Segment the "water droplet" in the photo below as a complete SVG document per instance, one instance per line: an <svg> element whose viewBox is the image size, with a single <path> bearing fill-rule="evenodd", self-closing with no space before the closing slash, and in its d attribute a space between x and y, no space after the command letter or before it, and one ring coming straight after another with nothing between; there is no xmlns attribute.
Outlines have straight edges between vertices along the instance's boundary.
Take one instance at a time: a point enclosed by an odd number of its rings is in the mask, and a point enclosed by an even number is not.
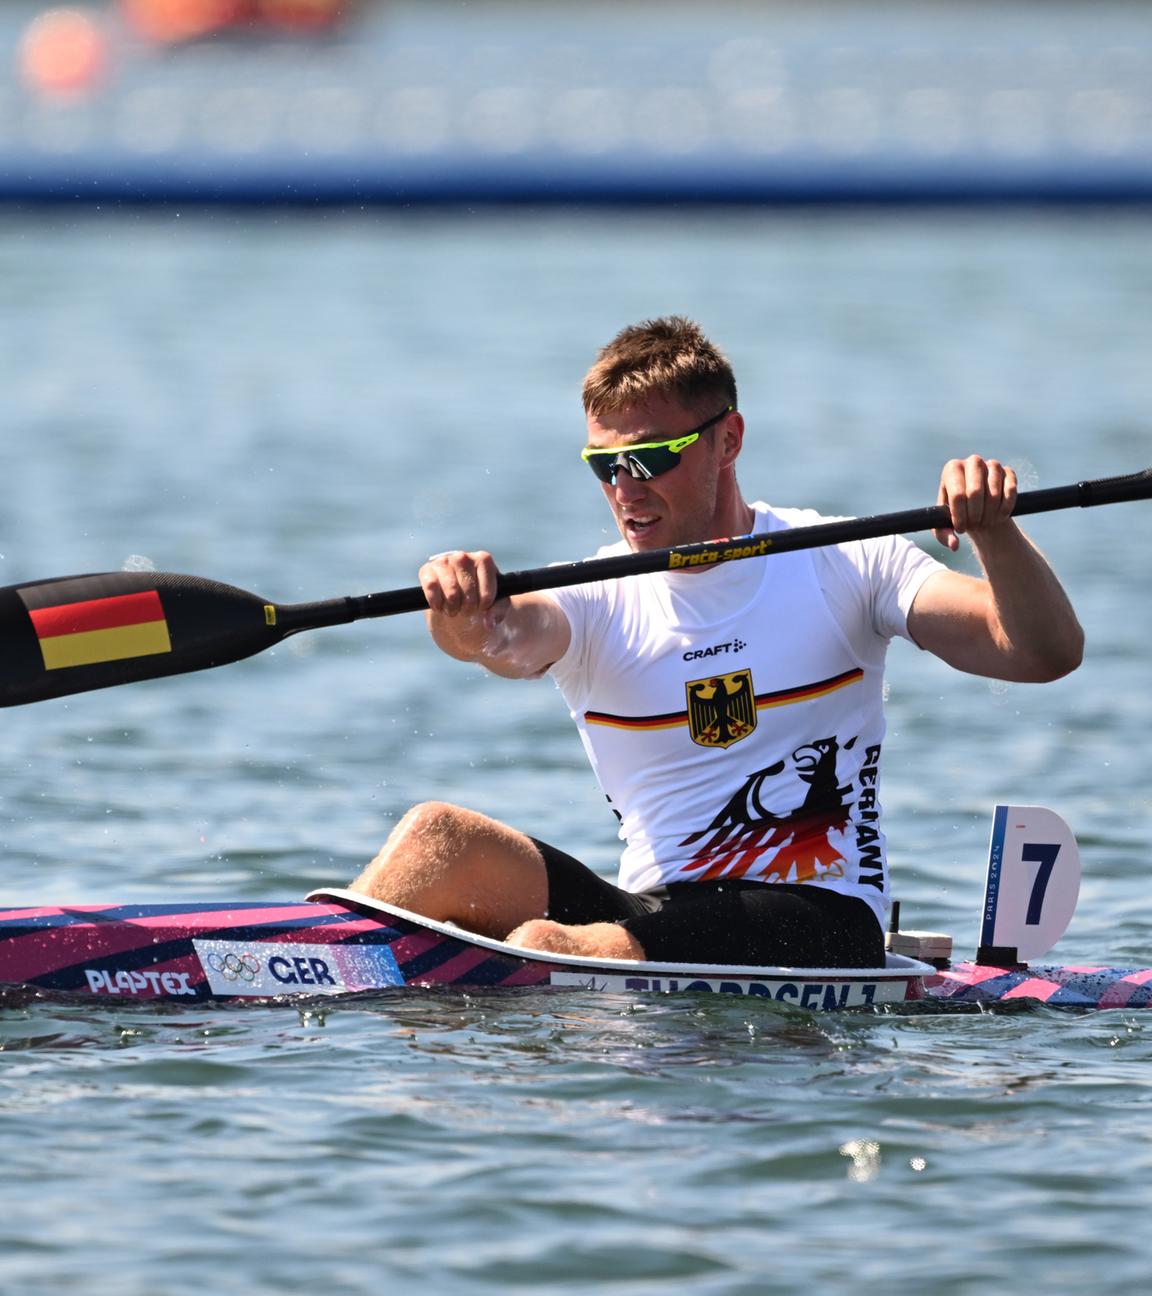
<svg viewBox="0 0 1152 1296"><path fill-rule="evenodd" d="M879 1143L871 1140L851 1140L840 1146L839 1151L841 1155L850 1159L852 1163L848 1171L848 1177L854 1182L862 1183L872 1180L879 1171L881 1159Z"/></svg>

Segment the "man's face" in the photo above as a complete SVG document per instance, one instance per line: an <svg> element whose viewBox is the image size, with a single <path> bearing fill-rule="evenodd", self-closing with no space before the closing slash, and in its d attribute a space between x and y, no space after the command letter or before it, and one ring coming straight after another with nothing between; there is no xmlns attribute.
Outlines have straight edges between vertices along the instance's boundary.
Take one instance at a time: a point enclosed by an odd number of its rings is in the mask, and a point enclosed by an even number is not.
<svg viewBox="0 0 1152 1296"><path fill-rule="evenodd" d="M732 463L732 434L727 424L740 416L733 413L683 451L675 468L647 480L636 480L624 468L617 472L614 485L601 484L622 536L634 551L658 549L722 536L728 520L721 517L721 500L718 486L723 465ZM667 440L690 431L712 412L690 410L669 397L653 397L643 405L609 415L588 417L588 445L594 449Z"/></svg>

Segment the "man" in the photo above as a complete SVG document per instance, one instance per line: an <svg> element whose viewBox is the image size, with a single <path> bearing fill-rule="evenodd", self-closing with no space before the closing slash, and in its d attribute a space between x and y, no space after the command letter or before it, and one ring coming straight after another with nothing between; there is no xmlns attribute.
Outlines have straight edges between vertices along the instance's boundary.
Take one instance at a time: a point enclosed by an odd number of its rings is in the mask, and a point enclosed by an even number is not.
<svg viewBox="0 0 1152 1296"><path fill-rule="evenodd" d="M420 570L432 636L442 651L510 678L553 676L563 693L625 840L618 888L565 854L479 813L438 802L410 810L353 887L389 903L527 948L620 959L786 966L874 966L882 963L888 879L876 784L884 729L882 694L884 653L897 633L963 671L1014 681L1054 680L1080 664L1083 632L1052 570L1011 519L1017 486L1013 471L974 455L945 465L938 494L952 521L936 538L953 550L967 532L985 570L984 580L952 572L901 538L888 538L495 600L497 568L486 551L433 556ZM625 329L602 351L583 384L588 440L583 456L594 471L628 549L639 551L816 523L817 514L745 503L735 475L745 429L730 364L693 323L674 316Z"/></svg>

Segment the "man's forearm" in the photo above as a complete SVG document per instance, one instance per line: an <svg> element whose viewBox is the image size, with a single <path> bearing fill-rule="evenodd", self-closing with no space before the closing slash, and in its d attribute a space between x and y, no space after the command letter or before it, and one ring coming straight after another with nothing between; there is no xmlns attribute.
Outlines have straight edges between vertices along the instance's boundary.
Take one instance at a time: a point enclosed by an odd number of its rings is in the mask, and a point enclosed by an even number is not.
<svg viewBox="0 0 1152 1296"><path fill-rule="evenodd" d="M1076 669L1083 656L1084 634L1068 597L1045 557L1013 522L985 532L973 532L970 537L985 573L1004 646L1036 672L1037 677L1056 678Z"/></svg>
<svg viewBox="0 0 1152 1296"><path fill-rule="evenodd" d="M429 631L436 645L446 654L458 660L469 662L480 662L484 655L485 645L491 637L488 613L479 613L469 616L464 615L448 616L430 611L425 614Z"/></svg>
<svg viewBox="0 0 1152 1296"><path fill-rule="evenodd" d="M567 622L557 608L536 597L522 596L484 612L452 616L427 612L427 622L434 641L441 650L456 659L477 664L495 674L508 678L534 678L543 674L567 649L569 634Z"/></svg>

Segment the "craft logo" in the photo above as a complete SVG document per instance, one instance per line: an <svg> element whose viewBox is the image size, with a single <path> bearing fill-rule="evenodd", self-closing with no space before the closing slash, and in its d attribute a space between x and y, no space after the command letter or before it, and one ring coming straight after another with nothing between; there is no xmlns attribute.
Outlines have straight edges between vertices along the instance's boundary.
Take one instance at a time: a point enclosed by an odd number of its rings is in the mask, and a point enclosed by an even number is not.
<svg viewBox="0 0 1152 1296"><path fill-rule="evenodd" d="M755 729L757 721L757 705L750 670L746 669L688 682L686 686L689 730L692 740L701 746L727 748L747 737Z"/></svg>
<svg viewBox="0 0 1152 1296"><path fill-rule="evenodd" d="M746 642L737 638L734 640L709 646L704 648L685 651L682 655L682 660L689 662L713 657L720 654L732 652L741 652L748 646Z"/></svg>

